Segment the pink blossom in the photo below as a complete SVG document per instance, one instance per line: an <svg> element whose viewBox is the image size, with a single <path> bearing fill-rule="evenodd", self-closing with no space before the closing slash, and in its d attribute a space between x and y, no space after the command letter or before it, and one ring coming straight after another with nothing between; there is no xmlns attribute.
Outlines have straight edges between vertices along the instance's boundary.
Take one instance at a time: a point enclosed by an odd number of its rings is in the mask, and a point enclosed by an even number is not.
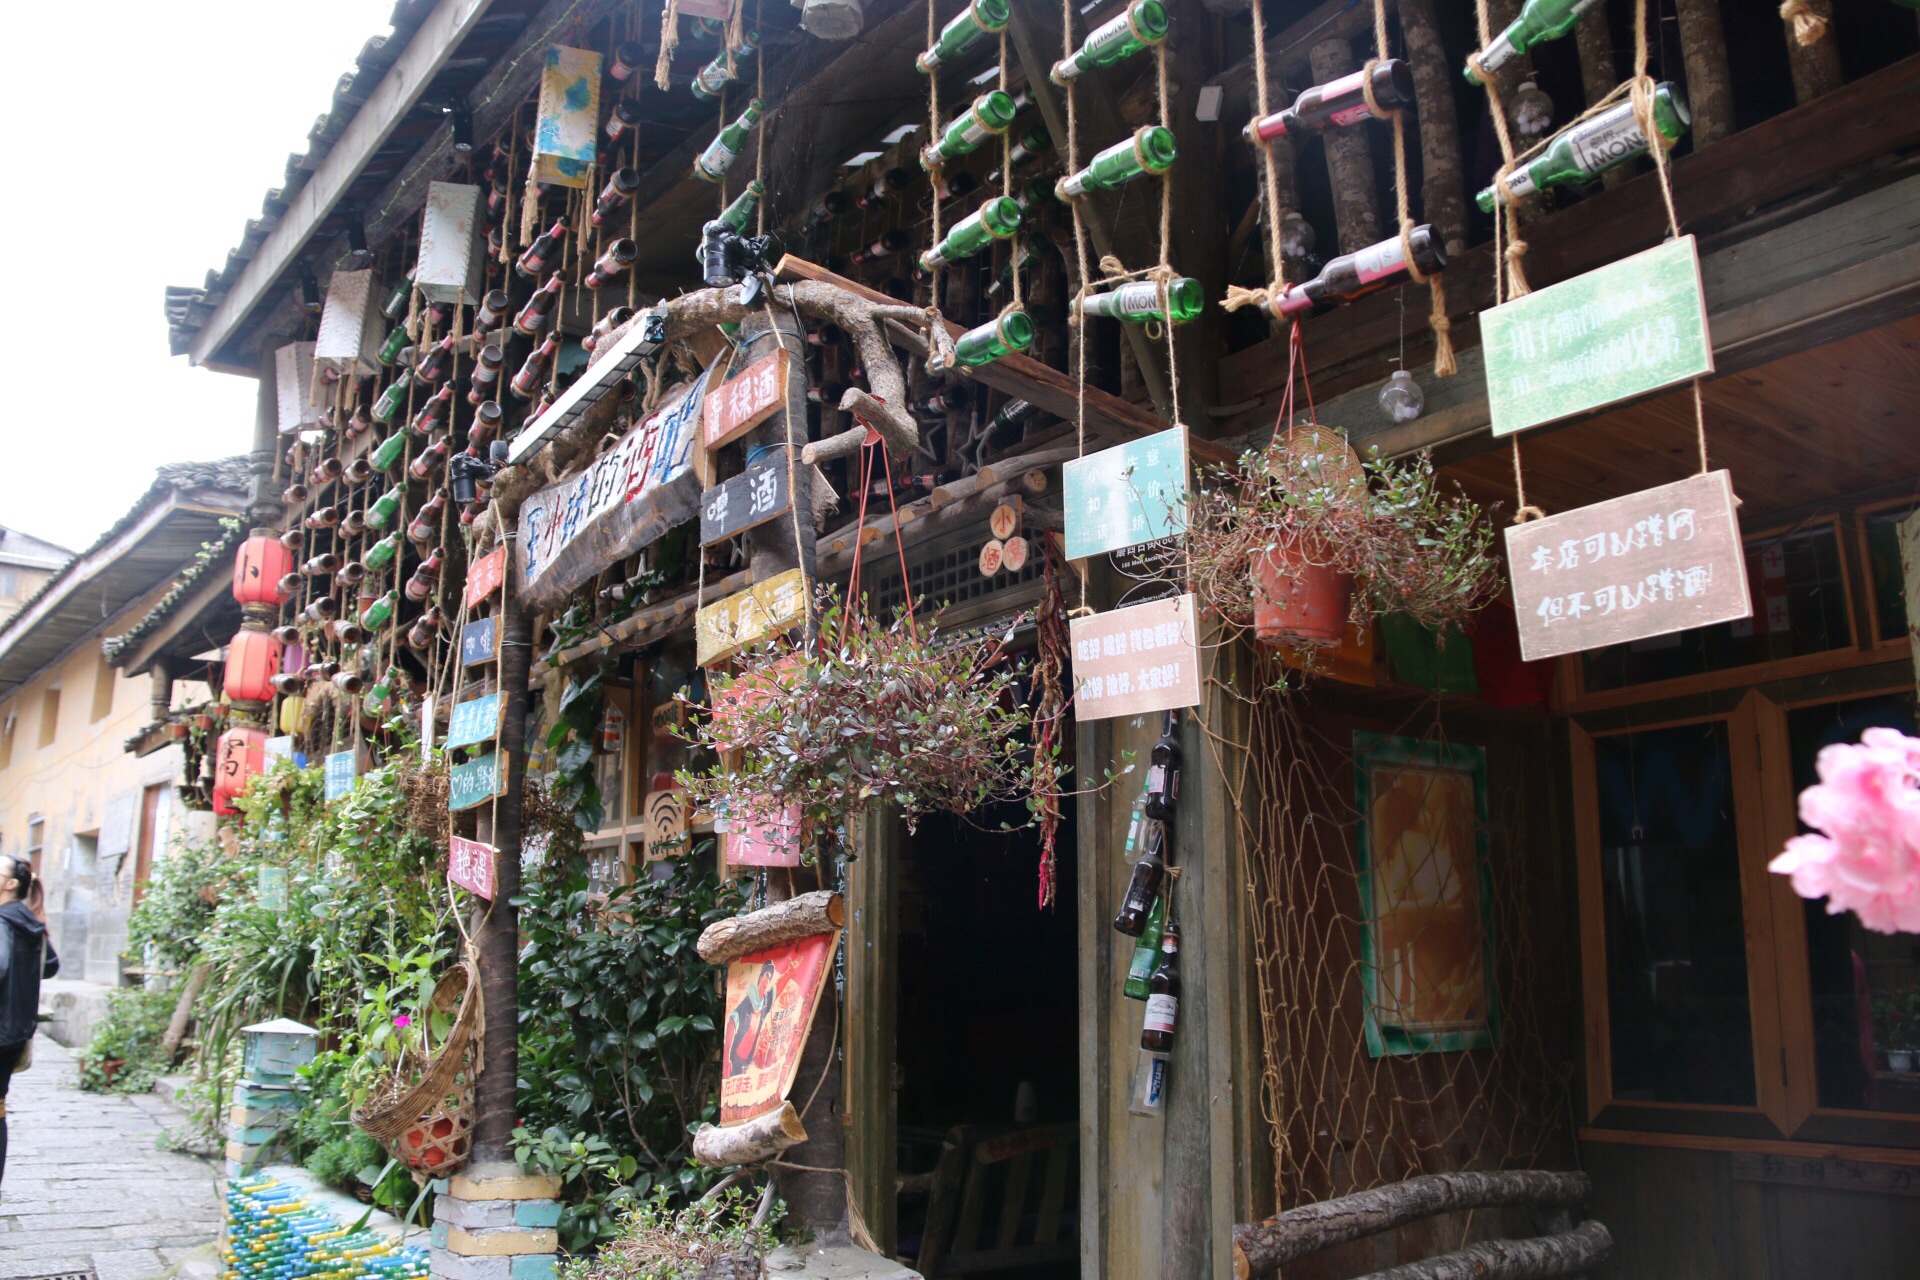
<svg viewBox="0 0 1920 1280"><path fill-rule="evenodd" d="M410 1016L405 1014L401 1014L394 1017L393 1022L394 1027L405 1028L410 1026L411 1022Z"/></svg>
<svg viewBox="0 0 1920 1280"><path fill-rule="evenodd" d="M1796 893L1805 898L1827 897L1829 914L1853 910L1865 927L1883 933L1920 932L1920 741L1889 728L1866 729L1859 744L1835 744L1822 749L1816 761L1821 782L1801 792L1798 811L1803 822L1825 834L1795 836L1769 865L1771 871L1789 876Z"/></svg>

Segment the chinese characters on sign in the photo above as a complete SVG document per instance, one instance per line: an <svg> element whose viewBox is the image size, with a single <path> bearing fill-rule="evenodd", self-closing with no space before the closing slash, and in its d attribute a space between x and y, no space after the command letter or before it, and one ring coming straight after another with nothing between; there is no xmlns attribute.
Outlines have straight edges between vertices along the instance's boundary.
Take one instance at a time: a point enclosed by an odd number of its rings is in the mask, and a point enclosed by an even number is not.
<svg viewBox="0 0 1920 1280"><path fill-rule="evenodd" d="M1515 526L1505 531L1522 655L1528 662L1751 616L1751 602L1729 471L1718 471Z"/></svg>
<svg viewBox="0 0 1920 1280"><path fill-rule="evenodd" d="M502 694L495 692L457 704L452 710L445 747L450 749L469 746L493 740L498 734L504 710Z"/></svg>
<svg viewBox="0 0 1920 1280"><path fill-rule="evenodd" d="M500 589L503 582L506 562L506 546L501 545L473 562L470 568L464 598L466 608L470 611Z"/></svg>
<svg viewBox="0 0 1920 1280"><path fill-rule="evenodd" d="M695 620L697 660L702 667L727 659L747 645L800 620L804 616L806 583L803 571L795 568L699 610Z"/></svg>
<svg viewBox="0 0 1920 1280"><path fill-rule="evenodd" d="M1134 546L1185 532L1188 479L1187 428L1177 427L1068 462L1063 466L1066 556L1072 560Z"/></svg>
<svg viewBox="0 0 1920 1280"><path fill-rule="evenodd" d="M324 769L324 799L330 801L343 797L351 791L357 776L357 753L353 750L347 750L326 755Z"/></svg>
<svg viewBox="0 0 1920 1280"><path fill-rule="evenodd" d="M788 387L788 352L781 348L745 368L706 396L703 411L703 442L710 452L735 440L785 406Z"/></svg>
<svg viewBox="0 0 1920 1280"><path fill-rule="evenodd" d="M720 1124L733 1125L778 1110L791 1087L839 936L837 932L816 934L732 961L727 967Z"/></svg>
<svg viewBox="0 0 1920 1280"><path fill-rule="evenodd" d="M451 765L449 781L449 810L455 812L470 808L505 793L506 766L498 752L490 752L473 761Z"/></svg>
<svg viewBox="0 0 1920 1280"><path fill-rule="evenodd" d="M786 455L779 451L770 459L756 464L703 495L701 514L701 541L703 546L719 542L787 513L790 507Z"/></svg>
<svg viewBox="0 0 1920 1280"><path fill-rule="evenodd" d="M455 836L450 843L448 867L449 880L479 897L490 901L494 898L496 850L489 845Z"/></svg>
<svg viewBox="0 0 1920 1280"><path fill-rule="evenodd" d="M1194 706L1201 700L1194 596L1188 593L1070 621L1076 720L1089 721Z"/></svg>
<svg viewBox="0 0 1920 1280"><path fill-rule="evenodd" d="M1480 313L1492 433L1500 436L1604 406L1714 371L1695 240L1689 235Z"/></svg>
<svg viewBox="0 0 1920 1280"><path fill-rule="evenodd" d="M461 662L464 667L498 660L498 633L496 619L489 617L465 624L461 633Z"/></svg>

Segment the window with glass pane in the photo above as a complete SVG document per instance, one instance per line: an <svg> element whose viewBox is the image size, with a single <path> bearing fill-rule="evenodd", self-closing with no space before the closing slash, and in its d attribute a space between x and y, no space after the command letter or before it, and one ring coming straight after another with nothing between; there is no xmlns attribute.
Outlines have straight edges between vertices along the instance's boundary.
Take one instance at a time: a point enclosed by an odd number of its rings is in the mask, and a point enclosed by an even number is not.
<svg viewBox="0 0 1920 1280"><path fill-rule="evenodd" d="M1881 934L1864 929L1852 913L1828 914L1824 900L1804 903L1813 1016L1818 1103L1824 1108L1920 1113L1920 934ZM1787 717L1795 793L1817 781L1817 754L1828 745L1857 742L1867 727L1892 727L1910 735L1916 733L1916 697L1909 693L1831 703L1789 711Z"/></svg>
<svg viewBox="0 0 1920 1280"><path fill-rule="evenodd" d="M1753 606L1752 617L1595 650L1582 655L1585 689L1599 691L1694 675L1847 647L1853 644L1839 539L1833 523L1772 537L1758 538L1746 543L1746 565Z"/></svg>
<svg viewBox="0 0 1920 1280"><path fill-rule="evenodd" d="M1875 640L1882 643L1899 640L1906 636L1909 625L1903 566L1899 547L1898 526L1920 508L1907 507L1899 509L1866 513L1863 517L1866 534L1869 585L1874 612Z"/></svg>
<svg viewBox="0 0 1920 1280"><path fill-rule="evenodd" d="M1600 824L1610 1023L1612 1090L1615 1100L1740 1105L1756 1103L1752 1028L1727 725L1719 721L1596 738L1594 745Z"/></svg>
<svg viewBox="0 0 1920 1280"><path fill-rule="evenodd" d="M604 894L619 886L624 880L623 869L621 865L621 844L616 842L587 845L584 850L587 866L588 890L593 893Z"/></svg>

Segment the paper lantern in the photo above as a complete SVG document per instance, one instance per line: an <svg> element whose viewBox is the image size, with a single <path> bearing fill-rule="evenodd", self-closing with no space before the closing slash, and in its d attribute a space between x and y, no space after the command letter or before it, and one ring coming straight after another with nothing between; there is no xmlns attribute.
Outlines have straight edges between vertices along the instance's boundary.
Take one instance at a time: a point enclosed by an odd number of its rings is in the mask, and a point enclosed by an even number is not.
<svg viewBox="0 0 1920 1280"><path fill-rule="evenodd" d="M233 638L228 646L223 687L229 699L253 702L270 702L274 695L272 678L281 671L282 645L269 632L243 628Z"/></svg>
<svg viewBox="0 0 1920 1280"><path fill-rule="evenodd" d="M231 815L238 812L232 802L243 791L251 778L263 771L266 734L263 730L244 727L228 729L218 740L215 760L214 811L217 815Z"/></svg>
<svg viewBox="0 0 1920 1280"><path fill-rule="evenodd" d="M278 607L287 597L279 590L280 580L294 571L294 553L265 532L256 530L241 545L235 557L232 591L235 599L242 605L257 604Z"/></svg>
<svg viewBox="0 0 1920 1280"><path fill-rule="evenodd" d="M477 303L484 287L485 237L481 215L481 192L478 186L432 181L423 215L419 257L413 280L429 303Z"/></svg>
<svg viewBox="0 0 1920 1280"><path fill-rule="evenodd" d="M602 58L597 52L560 46L549 46L541 80L532 156L535 181L571 188L585 188L595 160L598 136Z"/></svg>
<svg viewBox="0 0 1920 1280"><path fill-rule="evenodd" d="M278 431L282 434L290 434L320 424L322 409L312 398L312 382L314 342L297 342L277 348L275 355L275 377Z"/></svg>

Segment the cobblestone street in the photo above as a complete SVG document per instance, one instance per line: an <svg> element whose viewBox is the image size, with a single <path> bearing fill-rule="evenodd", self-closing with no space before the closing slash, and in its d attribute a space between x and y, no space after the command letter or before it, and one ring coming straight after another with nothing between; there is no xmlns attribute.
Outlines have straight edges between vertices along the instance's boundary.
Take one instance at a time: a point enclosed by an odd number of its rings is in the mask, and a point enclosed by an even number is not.
<svg viewBox="0 0 1920 1280"><path fill-rule="evenodd" d="M221 1218L217 1163L158 1148L156 1138L182 1121L181 1113L157 1096L86 1095L77 1089L75 1057L71 1052L42 1035L36 1043L34 1067L14 1078L9 1096L10 1148L0 1199L0 1279L93 1273L100 1280L151 1280L172 1275L213 1274L211 1248Z"/></svg>

